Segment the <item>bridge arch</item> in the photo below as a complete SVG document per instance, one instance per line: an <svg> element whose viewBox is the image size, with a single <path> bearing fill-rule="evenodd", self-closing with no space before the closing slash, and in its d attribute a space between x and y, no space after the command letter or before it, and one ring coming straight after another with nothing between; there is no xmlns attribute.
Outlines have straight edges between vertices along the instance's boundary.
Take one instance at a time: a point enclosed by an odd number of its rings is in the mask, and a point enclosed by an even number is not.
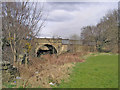
<svg viewBox="0 0 120 90"><path fill-rule="evenodd" d="M53 45L49 44L44 44L38 48L36 52L38 58L40 55L51 54L57 54L57 50Z"/></svg>

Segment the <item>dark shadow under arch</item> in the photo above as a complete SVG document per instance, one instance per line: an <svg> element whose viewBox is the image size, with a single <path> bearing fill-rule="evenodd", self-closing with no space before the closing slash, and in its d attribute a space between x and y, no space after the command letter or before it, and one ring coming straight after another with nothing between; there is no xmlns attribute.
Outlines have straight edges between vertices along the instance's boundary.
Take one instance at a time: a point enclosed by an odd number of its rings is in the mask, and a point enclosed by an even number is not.
<svg viewBox="0 0 120 90"><path fill-rule="evenodd" d="M49 50L44 50L40 48L38 49L37 53L37 57L40 57L40 55L53 54L57 54L57 51L54 46L49 44L45 44L44 47L45 45L48 49Z"/></svg>

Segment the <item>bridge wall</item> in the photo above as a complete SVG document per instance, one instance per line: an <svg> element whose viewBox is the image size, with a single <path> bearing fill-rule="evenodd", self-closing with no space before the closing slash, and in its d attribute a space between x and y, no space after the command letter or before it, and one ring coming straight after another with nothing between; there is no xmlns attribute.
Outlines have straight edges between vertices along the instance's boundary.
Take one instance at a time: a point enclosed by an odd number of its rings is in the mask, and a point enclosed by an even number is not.
<svg viewBox="0 0 120 90"><path fill-rule="evenodd" d="M48 44L54 46L57 51L57 54L61 54L63 52L67 52L65 51L70 50L71 52L75 52L90 51L95 51L95 46L93 45L88 45L90 46L86 45L83 46L81 42L77 40L78 41L74 40L63 39L59 39L45 38L37 38L35 42L36 42L36 47L35 52L37 52L40 47L42 49L45 44Z"/></svg>
<svg viewBox="0 0 120 90"><path fill-rule="evenodd" d="M43 38L39 38L41 39L37 39L35 40L36 46L35 52L37 53L37 52L40 48L43 49L43 48L46 49L48 48L42 47L46 44L48 44L54 46L58 53L59 54L68 50L68 45L67 44L65 45L62 44L62 39L53 39Z"/></svg>

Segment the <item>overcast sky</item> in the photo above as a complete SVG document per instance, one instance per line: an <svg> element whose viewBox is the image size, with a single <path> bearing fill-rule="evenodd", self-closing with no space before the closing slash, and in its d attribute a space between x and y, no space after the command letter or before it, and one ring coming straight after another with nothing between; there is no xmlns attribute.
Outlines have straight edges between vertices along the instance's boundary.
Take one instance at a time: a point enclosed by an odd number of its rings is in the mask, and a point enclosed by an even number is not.
<svg viewBox="0 0 120 90"><path fill-rule="evenodd" d="M49 2L45 3L45 8L46 12L49 12L48 18L45 24L45 26L40 33L40 37L49 37L58 36L64 38L68 38L72 35L75 34L80 35L81 29L83 26L92 25L96 25L105 14L110 10L117 9L118 7L118 3L116 2L53 2Z"/></svg>

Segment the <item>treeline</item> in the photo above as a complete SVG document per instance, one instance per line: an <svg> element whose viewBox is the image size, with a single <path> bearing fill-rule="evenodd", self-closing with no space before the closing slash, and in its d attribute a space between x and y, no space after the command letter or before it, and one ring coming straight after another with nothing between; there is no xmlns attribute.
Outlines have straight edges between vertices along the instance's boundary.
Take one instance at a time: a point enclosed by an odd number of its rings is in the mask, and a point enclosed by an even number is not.
<svg viewBox="0 0 120 90"><path fill-rule="evenodd" d="M97 51L100 52L118 52L118 11L116 10L111 10L113 11L109 11L100 21L97 25L91 26L86 26L81 29L82 30L81 35L81 39L83 43L83 45L87 45L91 44L95 45Z"/></svg>

